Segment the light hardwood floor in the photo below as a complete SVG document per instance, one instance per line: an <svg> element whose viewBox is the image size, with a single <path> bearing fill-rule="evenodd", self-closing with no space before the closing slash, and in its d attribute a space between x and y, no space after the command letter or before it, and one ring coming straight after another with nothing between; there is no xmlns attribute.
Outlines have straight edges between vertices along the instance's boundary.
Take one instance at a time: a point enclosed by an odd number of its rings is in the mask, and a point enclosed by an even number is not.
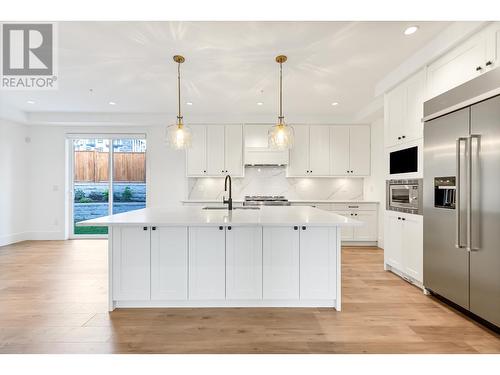
<svg viewBox="0 0 500 375"><path fill-rule="evenodd" d="M500 353L500 337L432 298L424 296L420 290L383 270L383 251L375 248L344 248L342 261L343 279L343 312L322 308L306 309L271 308L233 309L123 309L107 314L107 242L102 240L25 242L0 248L0 353L479 353Z"/></svg>

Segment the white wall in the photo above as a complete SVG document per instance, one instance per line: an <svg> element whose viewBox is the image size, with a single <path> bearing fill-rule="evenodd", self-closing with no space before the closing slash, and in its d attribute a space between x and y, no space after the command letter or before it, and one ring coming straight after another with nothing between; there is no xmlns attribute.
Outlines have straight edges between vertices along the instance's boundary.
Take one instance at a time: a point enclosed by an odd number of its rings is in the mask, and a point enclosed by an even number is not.
<svg viewBox="0 0 500 375"><path fill-rule="evenodd" d="M66 133L145 133L147 138L147 207L166 207L180 205L180 201L185 199L187 188L185 174L185 163L184 152L171 150L164 142L164 127L72 127L46 126L34 125L29 127L31 139L31 166L29 174L30 183L29 194L31 203L28 209L30 239L62 239L67 238L65 218L69 193L67 189L69 179L66 168L67 153L66 148Z"/></svg>
<svg viewBox="0 0 500 375"><path fill-rule="evenodd" d="M23 125L0 119L0 246L1 246L26 239L28 227L26 217L28 201L27 192L27 186L28 182L27 178L29 153L29 145L26 138L28 133L27 127Z"/></svg>
<svg viewBox="0 0 500 375"><path fill-rule="evenodd" d="M364 198L367 200L376 200L380 202L379 206L378 231L378 244L382 249L384 245L384 237L383 239L384 230L383 226L384 222L384 215L386 194L385 189L385 174L384 141L384 119L382 118L375 121L371 124L371 176L364 179Z"/></svg>

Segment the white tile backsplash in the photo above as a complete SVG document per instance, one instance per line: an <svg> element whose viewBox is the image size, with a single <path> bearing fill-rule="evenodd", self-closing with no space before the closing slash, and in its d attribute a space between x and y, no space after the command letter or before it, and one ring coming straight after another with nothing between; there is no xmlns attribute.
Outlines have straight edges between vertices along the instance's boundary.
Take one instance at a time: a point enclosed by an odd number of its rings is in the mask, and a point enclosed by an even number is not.
<svg viewBox="0 0 500 375"><path fill-rule="evenodd" d="M246 167L244 178L232 178L232 185L233 199L243 199L245 195L283 195L290 200L312 199L325 200L331 199L336 200L350 200L363 199L363 178L313 178L309 177L299 178L286 178L286 167L254 167ZM224 178L188 178L188 199L197 200L221 200L224 194Z"/></svg>

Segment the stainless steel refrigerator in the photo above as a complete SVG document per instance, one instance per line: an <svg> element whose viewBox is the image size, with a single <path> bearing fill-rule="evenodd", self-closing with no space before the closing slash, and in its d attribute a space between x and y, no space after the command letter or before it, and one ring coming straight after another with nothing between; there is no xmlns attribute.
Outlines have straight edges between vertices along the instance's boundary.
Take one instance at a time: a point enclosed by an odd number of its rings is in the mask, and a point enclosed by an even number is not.
<svg viewBox="0 0 500 375"><path fill-rule="evenodd" d="M496 69L429 101L424 104L424 210L424 268L423 281L425 288L496 326L500 327L500 69Z"/></svg>

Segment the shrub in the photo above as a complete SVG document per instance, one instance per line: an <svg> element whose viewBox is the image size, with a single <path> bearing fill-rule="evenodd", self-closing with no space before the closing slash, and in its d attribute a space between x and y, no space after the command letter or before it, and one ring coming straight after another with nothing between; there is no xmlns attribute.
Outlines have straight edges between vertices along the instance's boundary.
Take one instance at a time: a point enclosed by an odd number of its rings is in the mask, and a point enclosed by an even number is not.
<svg viewBox="0 0 500 375"><path fill-rule="evenodd" d="M89 192L88 198L95 202L100 202L104 200L103 194L100 192L91 192L90 194Z"/></svg>
<svg viewBox="0 0 500 375"><path fill-rule="evenodd" d="M87 197L84 197L80 199L79 198L78 203L91 203L93 202L92 199L91 199Z"/></svg>
<svg viewBox="0 0 500 375"><path fill-rule="evenodd" d="M123 201L127 202L131 201L133 193L132 192L131 188L128 186L126 186L123 193L122 192L122 197Z"/></svg>
<svg viewBox="0 0 500 375"><path fill-rule="evenodd" d="M108 202L109 200L109 191L107 188L103 193L102 195L103 201Z"/></svg>
<svg viewBox="0 0 500 375"><path fill-rule="evenodd" d="M85 192L81 189L76 189L74 194L74 198L76 202L80 201L83 198L85 198Z"/></svg>

